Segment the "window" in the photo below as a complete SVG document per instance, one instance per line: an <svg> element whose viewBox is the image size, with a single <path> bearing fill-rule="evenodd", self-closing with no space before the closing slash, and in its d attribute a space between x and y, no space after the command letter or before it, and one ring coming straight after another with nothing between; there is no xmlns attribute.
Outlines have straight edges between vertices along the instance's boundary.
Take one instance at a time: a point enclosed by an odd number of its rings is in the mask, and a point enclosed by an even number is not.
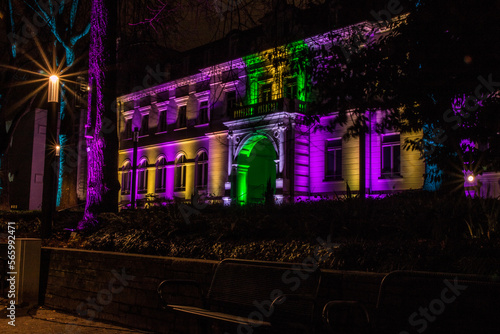
<svg viewBox="0 0 500 334"><path fill-rule="evenodd" d="M382 176L400 176L400 134L394 134L392 135L384 135L382 138Z"/></svg>
<svg viewBox="0 0 500 334"><path fill-rule="evenodd" d="M342 179L342 139L335 139L333 140L326 140L326 155L325 160L326 164L325 169L325 179Z"/></svg>
<svg viewBox="0 0 500 334"><path fill-rule="evenodd" d="M148 172L147 171L147 160L143 159L138 166L138 170L137 171L138 175L137 180L137 189L138 193L146 193L147 191Z"/></svg>
<svg viewBox="0 0 500 334"><path fill-rule="evenodd" d="M184 104L184 106L180 106L178 112L178 120L177 118L178 126L179 128L183 128L186 127L186 114L187 108Z"/></svg>
<svg viewBox="0 0 500 334"><path fill-rule="evenodd" d="M260 95L260 101L258 102L270 102L272 99L272 85L270 82L269 84L265 84L261 86Z"/></svg>
<svg viewBox="0 0 500 334"><path fill-rule="evenodd" d="M208 123L209 120L208 115L208 101L202 101L200 104L199 111L199 115L198 120L199 124L203 124Z"/></svg>
<svg viewBox="0 0 500 334"><path fill-rule="evenodd" d="M199 189L205 189L207 188L208 180L208 156L206 152L201 152L198 156L196 162L196 187Z"/></svg>
<svg viewBox="0 0 500 334"><path fill-rule="evenodd" d="M226 93L226 111L228 115L232 112L233 108L236 106L236 91L231 91Z"/></svg>
<svg viewBox="0 0 500 334"><path fill-rule="evenodd" d="M148 135L149 127L149 115L143 115L141 125L140 131L139 135L142 136Z"/></svg>
<svg viewBox="0 0 500 334"><path fill-rule="evenodd" d="M124 138L127 139L131 139L132 137L132 119L127 119L125 125L125 131Z"/></svg>
<svg viewBox="0 0 500 334"><path fill-rule="evenodd" d="M159 112L158 125L157 132L165 132L167 129L167 119L166 110L163 110Z"/></svg>
<svg viewBox="0 0 500 334"><path fill-rule="evenodd" d="M288 78L285 83L284 90L284 97L290 99L296 99L297 97L297 78Z"/></svg>
<svg viewBox="0 0 500 334"><path fill-rule="evenodd" d="M175 163L175 186L174 190L178 191L182 191L185 190L186 178L186 159L185 155L180 155L177 159Z"/></svg>
<svg viewBox="0 0 500 334"><path fill-rule="evenodd" d="M157 161L156 166L155 191L156 193L165 192L166 188L167 162L165 157L160 157Z"/></svg>
<svg viewBox="0 0 500 334"><path fill-rule="evenodd" d="M131 180L131 166L130 162L126 161L122 167L122 176L121 189L121 193L122 195L126 195L130 194Z"/></svg>

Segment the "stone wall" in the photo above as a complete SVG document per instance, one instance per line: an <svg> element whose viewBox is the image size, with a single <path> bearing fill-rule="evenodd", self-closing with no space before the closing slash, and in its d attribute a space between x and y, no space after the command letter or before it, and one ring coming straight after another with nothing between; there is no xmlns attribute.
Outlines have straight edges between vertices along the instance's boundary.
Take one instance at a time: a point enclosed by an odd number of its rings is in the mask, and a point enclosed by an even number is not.
<svg viewBox="0 0 500 334"><path fill-rule="evenodd" d="M165 279L191 279L200 282L204 292L208 290L217 261L197 260L106 252L50 248L42 248L42 273L41 302L49 307L75 313L87 318L111 321L128 326L161 333L200 333L196 321L192 317L166 312L161 309L156 291L158 284ZM319 312L326 302L333 299L354 300L362 301L370 307L375 306L379 284L384 274L354 272L324 271L319 294ZM183 303L195 303L196 293L191 290L179 291Z"/></svg>

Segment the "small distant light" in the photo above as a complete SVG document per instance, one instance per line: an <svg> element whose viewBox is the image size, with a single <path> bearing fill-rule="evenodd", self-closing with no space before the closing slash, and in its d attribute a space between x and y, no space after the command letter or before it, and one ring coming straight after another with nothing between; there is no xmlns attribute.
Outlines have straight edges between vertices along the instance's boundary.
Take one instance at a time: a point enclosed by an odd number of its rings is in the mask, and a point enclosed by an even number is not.
<svg viewBox="0 0 500 334"><path fill-rule="evenodd" d="M59 156L60 154L60 145L56 145L55 149L56 151L56 156Z"/></svg>
<svg viewBox="0 0 500 334"><path fill-rule="evenodd" d="M474 180L475 179L473 175L469 175L467 178L468 182L472 183Z"/></svg>
<svg viewBox="0 0 500 334"><path fill-rule="evenodd" d="M57 82L59 79L57 75L54 75L50 76L50 81L53 83L57 83Z"/></svg>
<svg viewBox="0 0 500 334"><path fill-rule="evenodd" d="M464 58L464 62L467 64L471 64L472 62L472 57L469 55L465 55Z"/></svg>
<svg viewBox="0 0 500 334"><path fill-rule="evenodd" d="M90 91L90 86L87 86L87 91Z"/></svg>

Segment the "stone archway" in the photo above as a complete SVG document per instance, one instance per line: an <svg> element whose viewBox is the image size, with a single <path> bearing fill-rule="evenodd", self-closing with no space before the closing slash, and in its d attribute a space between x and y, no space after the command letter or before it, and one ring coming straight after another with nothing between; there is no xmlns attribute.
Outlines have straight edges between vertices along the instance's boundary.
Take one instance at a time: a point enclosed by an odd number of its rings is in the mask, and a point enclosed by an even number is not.
<svg viewBox="0 0 500 334"><path fill-rule="evenodd" d="M271 188L274 195L276 188L276 165L275 161L277 157L274 145L269 138L263 135L255 135L248 139L243 145L236 160L238 165L237 169L236 188L235 198L240 204L259 203L264 203L269 183Z"/></svg>

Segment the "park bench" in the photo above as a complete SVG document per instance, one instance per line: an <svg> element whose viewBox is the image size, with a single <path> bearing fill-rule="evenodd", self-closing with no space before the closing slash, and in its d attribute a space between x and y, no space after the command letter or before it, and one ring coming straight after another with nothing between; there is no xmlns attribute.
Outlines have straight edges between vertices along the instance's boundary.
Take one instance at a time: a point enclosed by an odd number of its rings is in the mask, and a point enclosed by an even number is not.
<svg viewBox="0 0 500 334"><path fill-rule="evenodd" d="M393 333L397 334L420 333L432 334L452 333L456 334L477 333L497 333L500 327L500 280L498 276L492 277L443 273L401 271L395 271L386 275L381 282L376 306L373 312L368 312L365 305L357 301L332 301L326 304L323 310L323 320L332 333L371 333L384 334Z"/></svg>
<svg viewBox="0 0 500 334"><path fill-rule="evenodd" d="M262 331L276 333L282 332L293 333L313 333L315 303L321 277L320 271L317 267L308 265L284 263L229 259L225 259L218 264L212 279L208 293L204 294L203 290L197 282L192 280L165 280L158 285L158 292L162 305L165 309L195 316L207 322L214 323L225 328L239 327L238 333L253 333ZM183 286L194 287L198 292L198 305L191 305L173 303L175 292L184 289Z"/></svg>

